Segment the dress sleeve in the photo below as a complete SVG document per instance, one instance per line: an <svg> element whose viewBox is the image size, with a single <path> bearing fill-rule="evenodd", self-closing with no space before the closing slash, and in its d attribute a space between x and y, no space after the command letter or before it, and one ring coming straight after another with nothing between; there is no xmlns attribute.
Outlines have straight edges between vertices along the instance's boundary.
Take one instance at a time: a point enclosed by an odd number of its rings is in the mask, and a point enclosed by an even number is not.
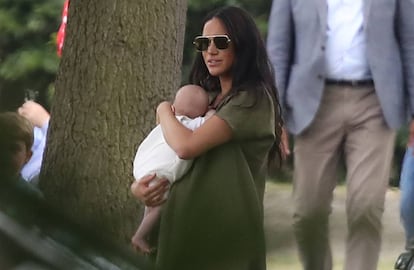
<svg viewBox="0 0 414 270"><path fill-rule="evenodd" d="M274 125L275 121L274 116L274 109L272 101L269 95L265 94L255 102L255 98L246 91L243 91L229 98L224 103L224 104L217 109L216 115L228 123L233 132L234 137L236 140L249 139L266 136L274 134Z"/></svg>

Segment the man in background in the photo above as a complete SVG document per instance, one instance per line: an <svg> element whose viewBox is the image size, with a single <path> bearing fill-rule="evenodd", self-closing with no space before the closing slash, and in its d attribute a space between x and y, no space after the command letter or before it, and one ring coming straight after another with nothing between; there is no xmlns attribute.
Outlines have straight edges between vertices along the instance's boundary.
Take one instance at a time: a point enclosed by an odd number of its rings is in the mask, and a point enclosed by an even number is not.
<svg viewBox="0 0 414 270"><path fill-rule="evenodd" d="M414 0L377 1L373 0L346 0L306 1L274 0L270 16L268 36L268 52L276 73L276 81L287 129L295 137L294 156L294 230L302 264L305 270L332 270L332 258L329 240L329 219L334 190L338 179L337 168L342 156L346 164L346 175L347 195L346 207L348 230L346 241L345 270L376 270L381 246L382 217L394 146L395 130L407 123L408 117L414 113L414 18ZM414 121L411 121L410 138L414 139ZM289 153L288 142L284 141L285 152Z"/></svg>

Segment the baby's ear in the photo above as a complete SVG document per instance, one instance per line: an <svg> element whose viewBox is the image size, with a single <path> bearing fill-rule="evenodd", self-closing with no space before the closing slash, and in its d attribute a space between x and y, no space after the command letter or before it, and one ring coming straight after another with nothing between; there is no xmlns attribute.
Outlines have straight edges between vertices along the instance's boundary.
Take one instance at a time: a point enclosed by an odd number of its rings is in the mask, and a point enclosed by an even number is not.
<svg viewBox="0 0 414 270"><path fill-rule="evenodd" d="M175 114L175 109L174 105L171 105L171 109L174 114Z"/></svg>

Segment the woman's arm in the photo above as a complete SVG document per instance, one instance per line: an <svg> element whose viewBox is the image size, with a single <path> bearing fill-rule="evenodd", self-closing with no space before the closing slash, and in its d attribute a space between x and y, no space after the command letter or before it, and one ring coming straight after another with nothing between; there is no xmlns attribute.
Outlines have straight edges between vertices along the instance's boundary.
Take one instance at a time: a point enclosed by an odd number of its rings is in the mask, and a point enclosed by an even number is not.
<svg viewBox="0 0 414 270"><path fill-rule="evenodd" d="M165 139L169 145L177 154L181 159L191 159L196 157L214 147L229 141L233 136L231 127L222 119L215 115L211 116L202 126L193 131L186 128L177 120L172 110L170 102L161 102L157 109L157 112Z"/></svg>

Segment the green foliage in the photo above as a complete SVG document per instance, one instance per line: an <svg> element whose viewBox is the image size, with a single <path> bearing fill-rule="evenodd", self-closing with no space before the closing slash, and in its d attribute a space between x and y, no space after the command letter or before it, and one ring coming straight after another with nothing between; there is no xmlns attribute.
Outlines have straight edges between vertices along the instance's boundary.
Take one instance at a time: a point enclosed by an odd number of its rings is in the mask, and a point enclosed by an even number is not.
<svg viewBox="0 0 414 270"><path fill-rule="evenodd" d="M26 49L22 48L21 50L10 54L5 58L0 67L0 76L5 79L12 80L21 78L39 69L43 70L49 73L55 73L57 69L58 65L57 57L51 57L50 52L44 50L40 48L28 48Z"/></svg>
<svg viewBox="0 0 414 270"><path fill-rule="evenodd" d="M30 89L39 92L40 103L44 103L47 101L41 98L46 96L49 85L53 82L58 66L59 60L56 55L55 44L55 34L59 27L61 11L63 4L63 0L0 0L0 30L1 34L0 45L0 79L1 109L6 110L13 109L21 103L25 90Z"/></svg>
<svg viewBox="0 0 414 270"><path fill-rule="evenodd" d="M39 92L39 101L47 106L47 96L57 70L59 61L55 51L55 35L59 26L61 12L64 0L0 0L0 30L1 34L0 45L0 109L13 109L21 103L26 90L30 89ZM208 12L218 7L226 5L236 5L244 8L252 14L264 36L266 35L268 13L270 9L271 1L258 0L253 2L249 0L188 0L187 22L182 72L185 79L195 53L192 46L192 39L201 32L203 18Z"/></svg>

